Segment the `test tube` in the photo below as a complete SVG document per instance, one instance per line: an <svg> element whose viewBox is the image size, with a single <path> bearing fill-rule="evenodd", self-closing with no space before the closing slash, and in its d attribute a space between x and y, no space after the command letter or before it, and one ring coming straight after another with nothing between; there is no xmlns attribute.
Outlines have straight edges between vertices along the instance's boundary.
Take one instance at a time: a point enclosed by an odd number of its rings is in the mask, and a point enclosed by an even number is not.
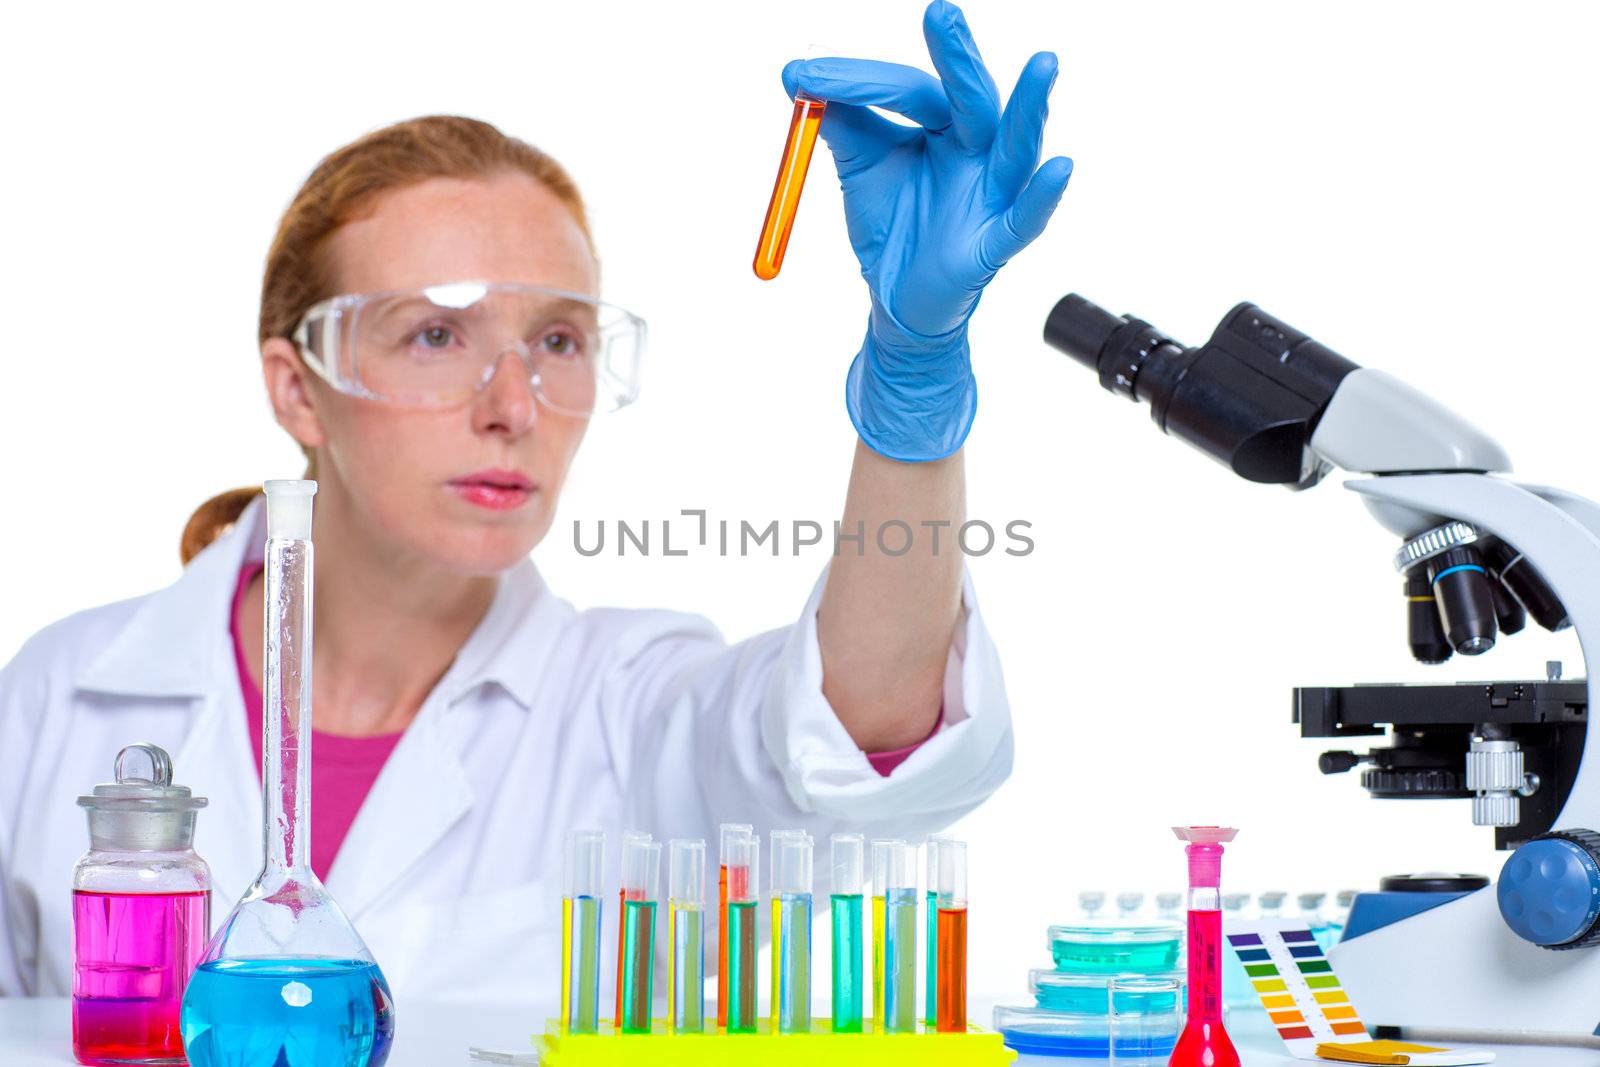
<svg viewBox="0 0 1600 1067"><path fill-rule="evenodd" d="M916 991L917 919L916 878L913 847L902 840L890 843L884 854L882 889L885 903L884 944L884 1001L883 1032L914 1032L916 1028Z"/></svg>
<svg viewBox="0 0 1600 1067"><path fill-rule="evenodd" d="M620 1030L623 1024L623 987L625 940L625 929L624 922L627 912L627 903L629 899L628 884L625 877L619 890L619 921L617 941L617 959L614 1026ZM630 846L650 842L651 833L639 831L627 831L623 833L622 846L622 853L625 859L629 854Z"/></svg>
<svg viewBox="0 0 1600 1067"><path fill-rule="evenodd" d="M773 952L771 1009L773 1028L778 1033L802 1033L811 1030L811 938L813 866L813 839L803 831L773 831L770 851L772 874L772 938Z"/></svg>
<svg viewBox="0 0 1600 1067"><path fill-rule="evenodd" d="M936 1028L939 1032L965 1032L967 1028L966 1012L967 886L967 863L966 842L946 839L939 844L935 871L938 939L938 962Z"/></svg>
<svg viewBox="0 0 1600 1067"><path fill-rule="evenodd" d="M581 830L569 833L566 851L566 882L562 908L562 974L560 992L560 1024L571 1033L594 1033L598 1025L599 970L604 834L598 831Z"/></svg>
<svg viewBox="0 0 1600 1067"><path fill-rule="evenodd" d="M779 275L826 103L797 91L788 133L774 186L762 227L753 264L754 273L762 280L770 280Z"/></svg>
<svg viewBox="0 0 1600 1067"><path fill-rule="evenodd" d="M728 979L729 969L729 932L728 925L730 896L735 890L742 898L748 894L749 865L730 867L730 855L747 856L753 854L739 843L742 839L752 837L754 832L752 824L725 823L719 826L718 979L717 1026L726 1027L729 995Z"/></svg>
<svg viewBox="0 0 1600 1067"><path fill-rule="evenodd" d="M873 877L871 908L872 915L872 997L874 1028L881 1033L884 1027L886 888L888 879L887 870L891 848L900 842L895 839L874 839L870 845Z"/></svg>
<svg viewBox="0 0 1600 1067"><path fill-rule="evenodd" d="M703 924L705 900L705 841L676 839L669 842L669 917L667 1007L668 1027L675 1032L701 1032L704 1028L704 979Z"/></svg>
<svg viewBox="0 0 1600 1067"><path fill-rule="evenodd" d="M623 968L619 973L618 984L622 999L619 1029L624 1033L649 1033L651 1026L651 1011L653 1002L654 932L661 851L661 844L652 841L635 839L625 841L622 859L623 913L621 921L624 947Z"/></svg>
<svg viewBox="0 0 1600 1067"><path fill-rule="evenodd" d="M727 1022L727 1033L755 1033L757 1024L758 866L759 840L751 833L724 839L724 859L730 872L743 871L743 876L736 880L730 878L727 912L728 941Z"/></svg>
<svg viewBox="0 0 1600 1067"><path fill-rule="evenodd" d="M931 1027L936 1021L937 965L938 957L936 892L938 852L942 837L929 837L925 844L926 877L925 888L925 929L926 933L925 956L925 968L924 1022Z"/></svg>
<svg viewBox="0 0 1600 1067"><path fill-rule="evenodd" d="M835 834L831 836L832 1002L832 1030L841 1033L860 1033L863 1021L862 962L862 901L865 876L864 838L858 834Z"/></svg>

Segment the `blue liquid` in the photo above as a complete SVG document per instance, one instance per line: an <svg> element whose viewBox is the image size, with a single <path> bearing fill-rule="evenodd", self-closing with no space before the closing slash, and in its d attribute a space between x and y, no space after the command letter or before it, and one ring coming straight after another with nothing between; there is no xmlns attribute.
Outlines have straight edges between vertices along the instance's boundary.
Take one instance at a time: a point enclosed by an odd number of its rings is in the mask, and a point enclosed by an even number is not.
<svg viewBox="0 0 1600 1067"><path fill-rule="evenodd" d="M1111 1053L1108 1035L1074 1035L1042 1030L1018 1029L1002 1030L1002 1039L1005 1045L1022 1054L1106 1060ZM1118 1056L1158 1059L1170 1055L1175 1046L1175 1038L1127 1038L1117 1042L1116 1052Z"/></svg>
<svg viewBox="0 0 1600 1067"><path fill-rule="evenodd" d="M383 1067L390 1050L394 1029L394 1002L383 976L375 964L357 960L303 959L224 960L200 965L185 991L181 1015L181 1030L190 1067Z"/></svg>

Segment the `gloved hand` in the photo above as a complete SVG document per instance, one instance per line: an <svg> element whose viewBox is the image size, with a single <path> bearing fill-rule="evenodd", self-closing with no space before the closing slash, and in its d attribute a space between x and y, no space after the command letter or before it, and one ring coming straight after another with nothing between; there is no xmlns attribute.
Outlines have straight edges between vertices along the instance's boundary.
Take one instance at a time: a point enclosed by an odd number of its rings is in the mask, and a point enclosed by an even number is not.
<svg viewBox="0 0 1600 1067"><path fill-rule="evenodd" d="M976 388L970 368L966 325L986 285L1002 265L1041 233L1071 177L1072 160L1057 156L1037 167L1049 93L1059 67L1053 52L1032 55L1001 114L998 91L979 54L959 7L937 0L926 9L923 27L937 79L913 67L868 60L833 58L791 61L783 70L784 89L828 102L819 131L833 155L843 191L848 233L873 298L867 336L847 375L847 411L861 437L874 451L898 461L942 459L962 446L976 410ZM869 104L903 115L920 125L903 127L870 111Z"/></svg>

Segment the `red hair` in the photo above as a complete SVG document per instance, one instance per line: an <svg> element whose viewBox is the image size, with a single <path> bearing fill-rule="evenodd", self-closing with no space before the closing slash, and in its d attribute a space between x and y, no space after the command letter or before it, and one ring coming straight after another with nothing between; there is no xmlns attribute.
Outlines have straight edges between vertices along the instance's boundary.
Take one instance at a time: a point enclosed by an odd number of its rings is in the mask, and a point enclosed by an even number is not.
<svg viewBox="0 0 1600 1067"><path fill-rule="evenodd" d="M365 214L384 193L435 178L488 178L504 172L522 173L538 181L569 208L594 255L595 248L582 197L568 172L551 155L482 121L457 116L429 116L407 120L372 132L324 157L308 177L284 213L267 255L261 297L257 339L287 338L311 305L334 295L333 268L326 246L328 238L341 226ZM253 487L224 492L201 505L186 524L179 552L185 564L233 523L260 489Z"/></svg>

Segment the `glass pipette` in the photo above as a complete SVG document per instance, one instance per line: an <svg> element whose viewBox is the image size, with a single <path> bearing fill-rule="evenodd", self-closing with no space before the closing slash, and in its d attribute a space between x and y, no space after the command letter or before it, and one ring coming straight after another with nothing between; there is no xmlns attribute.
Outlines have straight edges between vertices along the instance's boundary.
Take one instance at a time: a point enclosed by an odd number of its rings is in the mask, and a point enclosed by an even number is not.
<svg viewBox="0 0 1600 1067"><path fill-rule="evenodd" d="M771 844L773 973L771 1011L775 1030L781 1033L809 1032L811 1023L811 921L812 917L813 841L809 835L800 831L774 831Z"/></svg>
<svg viewBox="0 0 1600 1067"><path fill-rule="evenodd" d="M966 1004L968 891L966 842L945 839L938 844L935 876L937 915L937 952L938 964L935 1026L938 1031L964 1033L967 1029Z"/></svg>
<svg viewBox="0 0 1600 1067"><path fill-rule="evenodd" d="M623 1033L646 1033L650 1032L653 997L654 951L654 922L656 913L661 844L635 838L624 841L622 857L623 914L620 921L624 946L623 963L618 982L622 1000L619 1028Z"/></svg>
<svg viewBox="0 0 1600 1067"><path fill-rule="evenodd" d="M1223 1025L1223 994L1220 871L1224 843L1234 840L1237 829L1209 826L1173 827L1175 835L1186 842L1189 875L1187 964L1189 985L1187 1020L1169 1061L1170 1067L1240 1067L1240 1058Z"/></svg>
<svg viewBox="0 0 1600 1067"><path fill-rule="evenodd" d="M568 837L566 855L566 890L563 900L562 931L562 973L560 1021L569 1032L594 1033L598 1025L598 1006L604 834L598 831L574 831Z"/></svg>
<svg viewBox="0 0 1600 1067"><path fill-rule="evenodd" d="M668 1025L672 1031L698 1033L704 1030L704 979L705 841L696 839L669 841L669 903L667 1015Z"/></svg>
<svg viewBox="0 0 1600 1067"><path fill-rule="evenodd" d="M748 854L738 842L753 835L753 826L749 824L726 823L719 826L718 971L717 1025L727 1027L729 956L729 934L728 923L730 894L735 891L741 896L746 895L749 872L747 866L730 866L730 854L744 855Z"/></svg>
<svg viewBox="0 0 1600 1067"><path fill-rule="evenodd" d="M834 834L831 839L832 1007L832 1028L834 1032L859 1033L862 1029L863 1002L862 979L862 939L863 933L862 902L865 873L864 839L860 834Z"/></svg>
<svg viewBox="0 0 1600 1067"><path fill-rule="evenodd" d="M789 129L770 201L763 224L753 264L754 273L763 280L775 279L781 268L826 103L797 91Z"/></svg>

